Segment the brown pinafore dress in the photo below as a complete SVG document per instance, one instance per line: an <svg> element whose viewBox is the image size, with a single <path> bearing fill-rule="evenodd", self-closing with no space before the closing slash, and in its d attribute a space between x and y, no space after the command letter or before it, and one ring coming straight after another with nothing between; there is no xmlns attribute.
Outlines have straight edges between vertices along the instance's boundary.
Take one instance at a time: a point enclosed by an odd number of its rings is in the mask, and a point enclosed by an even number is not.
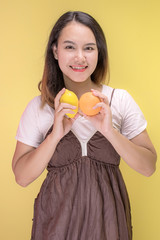
<svg viewBox="0 0 160 240"><path fill-rule="evenodd" d="M130 205L125 185L121 173L119 169L120 157L107 139L98 131L91 137L87 143L87 155L83 156L81 145L79 141L72 131L71 131L61 139L48 165L48 174L42 185L41 189L35 201L34 210L34 215L31 240L132 240L132 233L130 209Z"/></svg>

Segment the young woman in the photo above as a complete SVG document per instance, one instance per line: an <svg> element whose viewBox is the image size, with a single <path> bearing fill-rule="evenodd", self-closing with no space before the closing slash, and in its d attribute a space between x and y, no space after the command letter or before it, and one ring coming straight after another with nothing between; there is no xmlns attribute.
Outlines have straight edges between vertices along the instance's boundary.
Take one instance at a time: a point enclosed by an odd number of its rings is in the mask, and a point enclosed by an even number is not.
<svg viewBox="0 0 160 240"><path fill-rule="evenodd" d="M17 144L13 159L13 169L17 183L25 187L35 180L47 166L48 174L35 201L32 235L32 240L119 240L132 240L132 230L129 200L124 182L119 169L120 157L132 168L146 176L150 176L155 171L156 157L156 152L147 133L146 126L146 121L140 109L130 95L124 90L112 88L103 84L108 72L108 58L106 42L102 29L92 16L82 12L67 12L59 18L51 32L47 48L43 78L39 86L41 90L41 96L35 97L28 105L21 118L17 133ZM100 113L94 116L89 117L78 114L72 119L66 117L66 113L73 113L74 106L64 103L60 103L60 99L66 88L73 91L79 97L87 91L92 91L93 95L98 96L102 101L94 107L101 107Z"/></svg>

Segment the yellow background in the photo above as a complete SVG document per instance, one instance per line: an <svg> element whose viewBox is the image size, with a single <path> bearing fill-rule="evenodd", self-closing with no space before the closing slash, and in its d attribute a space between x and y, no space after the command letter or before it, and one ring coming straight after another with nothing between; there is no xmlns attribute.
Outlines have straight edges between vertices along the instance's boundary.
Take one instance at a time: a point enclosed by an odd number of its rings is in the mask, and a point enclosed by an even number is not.
<svg viewBox="0 0 160 240"><path fill-rule="evenodd" d="M26 188L19 187L15 182L11 167L11 162L16 142L15 136L20 117L26 105L34 96L39 94L37 89L37 85L42 75L45 49L50 31L55 21L64 12L70 10L79 10L87 12L94 16L98 21L104 30L108 43L111 76L109 85L118 88L123 88L129 91L141 108L148 122L148 131L159 155L160 151L159 147L160 139L160 26L160 4L159 0L110 0L89 1L83 0L79 1L71 0L0 0L0 109L1 113L0 118L0 157L1 155L0 165L0 239L5 240L29 240L32 222L33 206L34 199L38 192L46 173L45 171L42 176ZM122 162L121 167L131 200L134 240L160 240L160 174L159 169L160 165L158 160L156 173L152 177L147 178L135 172Z"/></svg>

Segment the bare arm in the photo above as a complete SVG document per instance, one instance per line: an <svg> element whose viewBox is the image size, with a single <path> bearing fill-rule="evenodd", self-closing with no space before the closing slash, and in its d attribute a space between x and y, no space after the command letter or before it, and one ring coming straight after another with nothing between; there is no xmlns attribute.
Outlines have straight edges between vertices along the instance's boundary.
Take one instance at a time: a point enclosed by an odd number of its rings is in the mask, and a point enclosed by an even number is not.
<svg viewBox="0 0 160 240"><path fill-rule="evenodd" d="M107 137L116 150L126 163L132 168L138 172L146 176L151 176L154 172L156 168L156 161L157 157L155 149L148 135L146 130L145 130L133 139L129 140L121 134L114 129L109 133L108 132Z"/></svg>
<svg viewBox="0 0 160 240"><path fill-rule="evenodd" d="M93 90L94 95L100 97L102 102L97 104L96 107L101 107L101 109L100 114L97 115L93 117L87 117L95 126L111 143L115 149L118 153L128 165L138 172L146 176L148 176L152 175L155 170L156 166L156 161L157 157L155 149L148 135L146 130L145 130L141 133L132 139L130 140L128 139L120 133L115 129L113 128L112 121L112 115L108 100L106 96L95 90Z"/></svg>
<svg viewBox="0 0 160 240"><path fill-rule="evenodd" d="M68 119L64 117L66 113L73 113L72 109L75 109L75 106L72 106L68 104L63 103L59 104L59 100L62 94L64 93L65 89L62 89L57 95L55 99L55 103L54 126L52 132L47 137L39 146L40 147L36 148L27 145L18 141L16 147L12 163L13 172L14 172L17 183L24 187L26 186L35 180L43 172L55 151L57 145L61 138L68 133L75 119Z"/></svg>
<svg viewBox="0 0 160 240"><path fill-rule="evenodd" d="M43 143L36 149L32 147L17 141L17 143L12 163L12 168L15 175L16 181L18 184L24 187L26 186L35 180L43 172L51 158L58 142L58 139L54 138L50 135L49 135Z"/></svg>

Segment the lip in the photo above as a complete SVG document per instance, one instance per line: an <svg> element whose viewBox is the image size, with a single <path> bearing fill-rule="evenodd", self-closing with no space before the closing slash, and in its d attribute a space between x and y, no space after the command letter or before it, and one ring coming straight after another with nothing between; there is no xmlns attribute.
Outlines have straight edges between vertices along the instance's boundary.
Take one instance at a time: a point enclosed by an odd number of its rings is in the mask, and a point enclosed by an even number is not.
<svg viewBox="0 0 160 240"><path fill-rule="evenodd" d="M87 68L89 66L80 65L76 66L78 65L74 65L70 66L73 71L76 72L84 72Z"/></svg>

